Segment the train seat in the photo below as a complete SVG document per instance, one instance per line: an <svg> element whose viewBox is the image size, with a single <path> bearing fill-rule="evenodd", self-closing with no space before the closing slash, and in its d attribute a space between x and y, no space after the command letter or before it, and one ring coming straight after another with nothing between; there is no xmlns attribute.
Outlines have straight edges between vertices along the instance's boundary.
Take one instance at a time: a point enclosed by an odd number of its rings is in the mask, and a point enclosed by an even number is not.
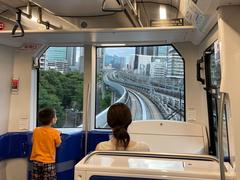
<svg viewBox="0 0 240 180"><path fill-rule="evenodd" d="M201 125L192 123L175 121L157 120L149 120L147 121L135 121L129 126L128 131L130 135L131 139L144 142L148 144L151 152L170 153L193 154L208 154L208 140L206 131L206 127Z"/></svg>
<svg viewBox="0 0 240 180"><path fill-rule="evenodd" d="M74 180L153 180L162 179L175 180L194 180L192 179L198 180L202 179L207 180L220 180L219 165L218 160L213 157L205 155L185 155L152 153L128 152L117 152L119 151L111 152L95 151L84 158L75 166L74 175ZM227 180L233 180L235 175L234 171L228 163L225 163L226 171L225 175Z"/></svg>

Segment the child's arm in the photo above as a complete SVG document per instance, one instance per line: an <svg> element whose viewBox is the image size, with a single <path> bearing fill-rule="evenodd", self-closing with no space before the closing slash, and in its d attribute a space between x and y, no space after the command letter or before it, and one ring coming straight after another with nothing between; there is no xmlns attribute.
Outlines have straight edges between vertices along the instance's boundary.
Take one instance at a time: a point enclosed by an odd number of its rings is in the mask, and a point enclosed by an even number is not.
<svg viewBox="0 0 240 180"><path fill-rule="evenodd" d="M57 133L55 140L56 147L59 147L62 142L61 137L61 133L62 132L58 131L57 131L56 135Z"/></svg>

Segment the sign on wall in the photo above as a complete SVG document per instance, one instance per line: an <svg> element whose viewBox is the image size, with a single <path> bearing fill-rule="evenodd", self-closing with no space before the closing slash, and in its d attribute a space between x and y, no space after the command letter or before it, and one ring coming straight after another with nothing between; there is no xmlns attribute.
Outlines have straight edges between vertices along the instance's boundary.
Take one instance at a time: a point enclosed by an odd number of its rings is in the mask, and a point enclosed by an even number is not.
<svg viewBox="0 0 240 180"><path fill-rule="evenodd" d="M0 31L4 30L5 26L4 22L1 22L0 20Z"/></svg>

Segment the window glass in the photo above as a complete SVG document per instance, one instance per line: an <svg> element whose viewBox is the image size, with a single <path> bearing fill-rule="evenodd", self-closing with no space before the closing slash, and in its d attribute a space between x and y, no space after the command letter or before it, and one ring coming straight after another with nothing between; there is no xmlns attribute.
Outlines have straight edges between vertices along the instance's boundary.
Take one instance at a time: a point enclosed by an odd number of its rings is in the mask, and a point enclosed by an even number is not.
<svg viewBox="0 0 240 180"><path fill-rule="evenodd" d="M212 87L216 87L219 88L220 86L221 76L220 59L220 55L219 44L217 41L213 44L214 48L213 46L214 50L214 54L213 52L210 56L211 61L210 59L210 65L211 75L210 73L211 79L211 85Z"/></svg>
<svg viewBox="0 0 240 180"><path fill-rule="evenodd" d="M224 106L223 121L223 143L224 157L228 157L228 158L230 157L229 148L228 132L228 119L227 119L229 115L228 114L229 112L227 108L226 103Z"/></svg>
<svg viewBox="0 0 240 180"><path fill-rule="evenodd" d="M159 119L183 121L185 112L184 105L184 63L183 59L175 49L170 45L163 46L119 47L101 47L97 48L97 72L96 77L97 81L96 86L96 128L107 128L106 118L106 114L109 106L114 103L118 102L122 102L127 104L131 110L132 114L133 120L150 120Z"/></svg>
<svg viewBox="0 0 240 180"><path fill-rule="evenodd" d="M39 62L40 66L39 70L38 93L38 109L41 109L45 107L51 107L56 109L57 115L58 120L55 127L62 128L67 128L77 127L81 126L82 122L83 98L83 89L84 57L84 51L83 47L51 47L40 57Z"/></svg>

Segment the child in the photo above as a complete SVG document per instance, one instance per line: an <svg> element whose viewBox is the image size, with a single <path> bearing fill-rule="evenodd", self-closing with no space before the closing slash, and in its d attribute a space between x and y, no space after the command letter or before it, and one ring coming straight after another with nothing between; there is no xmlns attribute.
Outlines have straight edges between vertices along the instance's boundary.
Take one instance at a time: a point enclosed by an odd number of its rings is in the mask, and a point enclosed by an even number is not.
<svg viewBox="0 0 240 180"><path fill-rule="evenodd" d="M38 117L42 127L38 127L34 129L33 134L33 139L32 137L33 143L32 150L30 160L33 161L32 172L32 180L42 180L46 179L51 180L56 180L56 172L55 163L56 147L58 147L61 143L61 141L60 132L52 127L56 122L57 120L56 113L54 109L50 108L44 108L38 113Z"/></svg>
<svg viewBox="0 0 240 180"><path fill-rule="evenodd" d="M139 142L131 140L129 135L127 131L128 127L131 123L132 121L132 117L131 112L127 105L123 103L117 103L110 106L110 107L107 113L107 122L110 127L111 127L113 133L113 137L111 140L99 143L96 148L97 151L112 151L116 150L121 151L150 151L148 145L142 142Z"/></svg>

